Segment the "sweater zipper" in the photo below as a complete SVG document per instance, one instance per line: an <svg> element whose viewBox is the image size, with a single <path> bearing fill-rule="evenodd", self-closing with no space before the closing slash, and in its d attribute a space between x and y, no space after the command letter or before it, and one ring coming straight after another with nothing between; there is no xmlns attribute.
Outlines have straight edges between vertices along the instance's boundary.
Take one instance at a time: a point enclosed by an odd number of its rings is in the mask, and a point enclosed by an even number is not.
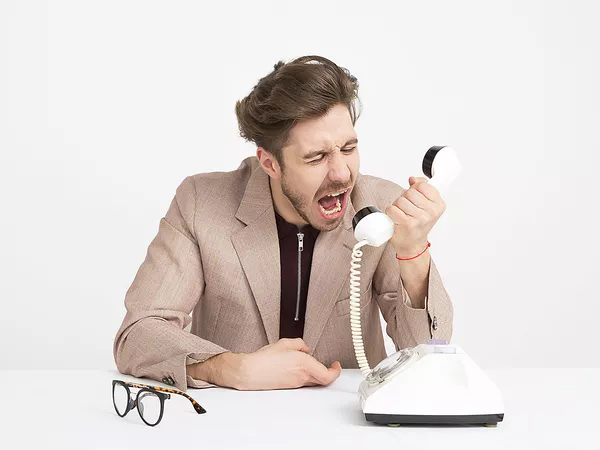
<svg viewBox="0 0 600 450"><path fill-rule="evenodd" d="M301 287L301 257L303 249L303 240L304 234L301 232L297 233L298 239L298 269L297 292L297 297L296 312L295 316L294 321L299 321L299 314Z"/></svg>

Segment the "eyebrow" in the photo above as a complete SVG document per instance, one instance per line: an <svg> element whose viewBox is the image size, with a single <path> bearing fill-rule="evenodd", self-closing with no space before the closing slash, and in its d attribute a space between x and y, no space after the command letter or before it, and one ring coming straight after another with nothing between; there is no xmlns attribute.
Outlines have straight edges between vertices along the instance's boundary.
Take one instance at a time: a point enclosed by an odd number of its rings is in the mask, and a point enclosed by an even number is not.
<svg viewBox="0 0 600 450"><path fill-rule="evenodd" d="M315 157L322 154L326 154L330 152L328 152L322 149L320 150L314 150L303 156L302 160L307 160ZM349 145L355 144L359 143L357 138L352 138L342 145L342 149L343 148Z"/></svg>

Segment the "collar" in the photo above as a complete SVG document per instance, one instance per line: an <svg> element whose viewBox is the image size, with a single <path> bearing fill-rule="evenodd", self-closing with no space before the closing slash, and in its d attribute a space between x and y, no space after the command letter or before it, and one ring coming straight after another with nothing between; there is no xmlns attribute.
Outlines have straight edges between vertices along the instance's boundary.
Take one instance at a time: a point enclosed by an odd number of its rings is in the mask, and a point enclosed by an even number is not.
<svg viewBox="0 0 600 450"><path fill-rule="evenodd" d="M274 209L277 228L278 230L279 240L281 240L287 236L292 233L296 234L300 231L306 235L310 236L315 241L318 234L319 234L319 230L315 229L311 224L306 225L301 228L293 224L288 223L279 213Z"/></svg>

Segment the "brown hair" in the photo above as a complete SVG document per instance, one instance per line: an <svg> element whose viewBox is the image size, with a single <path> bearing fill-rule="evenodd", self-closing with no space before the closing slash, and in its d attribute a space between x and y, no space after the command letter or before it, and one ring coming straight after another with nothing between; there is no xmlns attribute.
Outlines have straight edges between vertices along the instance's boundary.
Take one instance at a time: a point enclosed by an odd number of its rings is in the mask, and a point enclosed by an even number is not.
<svg viewBox="0 0 600 450"><path fill-rule="evenodd" d="M286 64L282 60L274 65L274 70L259 80L247 97L237 102L235 108L240 134L247 141L251 141L273 154L279 164L283 167L282 149L288 142L290 132L294 125L300 121L319 117L327 113L334 106L340 104L347 106L354 126L360 114L360 100L358 96L358 81L348 70L323 57L311 55L300 57ZM358 112L355 103L355 99L358 103Z"/></svg>

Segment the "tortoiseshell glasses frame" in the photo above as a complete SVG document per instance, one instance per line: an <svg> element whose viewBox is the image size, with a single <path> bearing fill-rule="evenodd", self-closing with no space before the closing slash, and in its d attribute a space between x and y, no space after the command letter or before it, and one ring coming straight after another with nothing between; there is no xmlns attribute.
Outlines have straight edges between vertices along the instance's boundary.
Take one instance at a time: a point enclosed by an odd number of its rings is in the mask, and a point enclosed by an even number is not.
<svg viewBox="0 0 600 450"><path fill-rule="evenodd" d="M202 406L191 397L185 393L177 390L155 386L124 381L116 379L112 381L112 391L113 405L117 413L120 417L124 417L130 411L135 408L137 409L141 419L149 426L156 426L162 419L164 408L164 401L170 398L170 394L175 394L180 395L188 399L192 404L195 410L199 414L203 414L207 412ZM155 423L150 423L144 418L143 411L140 407L140 401L144 396L150 394L142 394L148 392L158 397L160 404L160 411L158 419ZM128 399L125 411L119 411L115 399L115 390L118 386L122 386L127 393ZM130 388L136 388L140 389L133 400Z"/></svg>

